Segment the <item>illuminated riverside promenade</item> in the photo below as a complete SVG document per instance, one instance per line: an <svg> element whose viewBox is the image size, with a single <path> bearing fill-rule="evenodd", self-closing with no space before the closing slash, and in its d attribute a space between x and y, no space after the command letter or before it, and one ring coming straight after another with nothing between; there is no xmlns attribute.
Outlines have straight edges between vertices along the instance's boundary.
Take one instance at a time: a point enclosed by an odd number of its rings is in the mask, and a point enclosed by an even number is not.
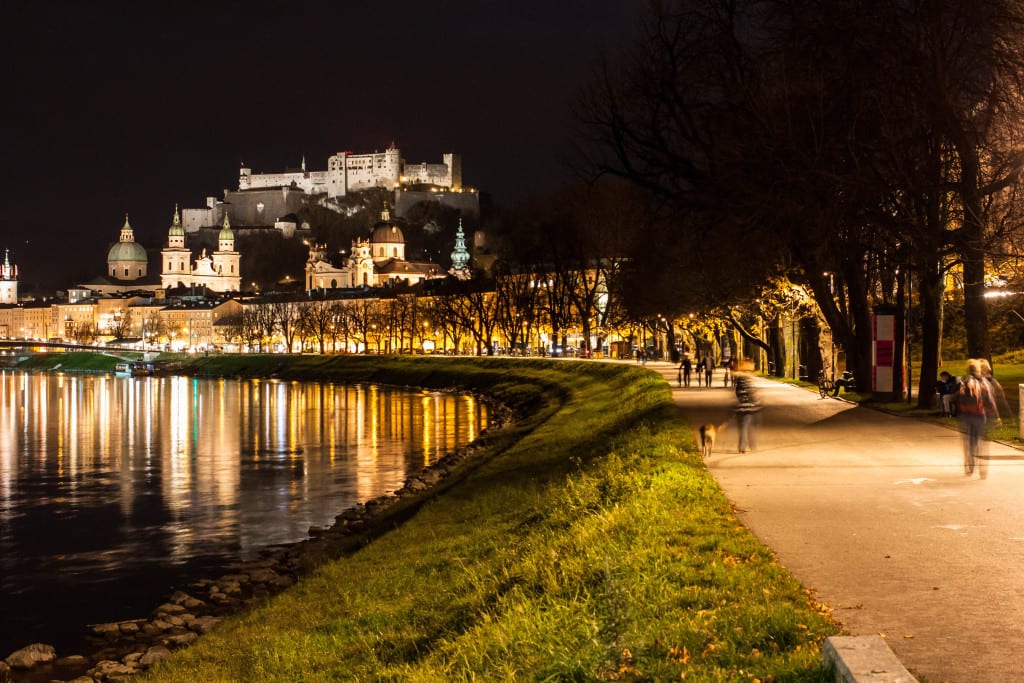
<svg viewBox="0 0 1024 683"><path fill-rule="evenodd" d="M151 378L0 372L0 611L6 615L0 634L0 656L33 641L70 645L84 634L84 624L144 616L174 587L191 575L255 556L264 547L306 539L310 527L328 526L342 509L400 488L409 475L476 437L487 424L487 408L472 396L356 386L270 381L203 380L183 377Z"/></svg>

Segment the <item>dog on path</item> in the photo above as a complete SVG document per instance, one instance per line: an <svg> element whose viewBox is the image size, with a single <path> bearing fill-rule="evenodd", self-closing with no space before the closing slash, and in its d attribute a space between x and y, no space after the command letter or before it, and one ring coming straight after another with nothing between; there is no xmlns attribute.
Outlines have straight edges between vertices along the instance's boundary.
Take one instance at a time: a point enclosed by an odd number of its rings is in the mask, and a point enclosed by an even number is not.
<svg viewBox="0 0 1024 683"><path fill-rule="evenodd" d="M727 422L717 425L710 423L704 424L699 427L699 432L701 445L702 457L706 458L710 456L712 452L718 431L719 432L723 431L727 426Z"/></svg>

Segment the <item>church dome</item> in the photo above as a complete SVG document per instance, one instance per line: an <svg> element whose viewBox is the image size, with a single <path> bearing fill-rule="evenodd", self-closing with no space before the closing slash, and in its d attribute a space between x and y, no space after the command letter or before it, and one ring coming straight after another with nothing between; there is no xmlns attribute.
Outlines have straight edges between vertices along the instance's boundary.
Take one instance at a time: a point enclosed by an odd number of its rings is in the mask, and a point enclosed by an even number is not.
<svg viewBox="0 0 1024 683"><path fill-rule="evenodd" d="M124 225L121 230L120 240L111 247L107 257L108 263L121 262L137 262L146 263L148 259L144 248L139 244L134 241L134 236L133 231L126 216Z"/></svg>
<svg viewBox="0 0 1024 683"><path fill-rule="evenodd" d="M378 224L374 229L371 238L371 243L405 243L404 234L398 226L393 224L385 224L387 225Z"/></svg>
<svg viewBox="0 0 1024 683"><path fill-rule="evenodd" d="M381 214L381 220L375 225L371 235L370 243L405 243L404 235L401 229L390 220L389 210L385 207Z"/></svg>
<svg viewBox="0 0 1024 683"><path fill-rule="evenodd" d="M135 242L118 242L112 246L108 253L107 262L147 262L147 258L145 250L142 246Z"/></svg>

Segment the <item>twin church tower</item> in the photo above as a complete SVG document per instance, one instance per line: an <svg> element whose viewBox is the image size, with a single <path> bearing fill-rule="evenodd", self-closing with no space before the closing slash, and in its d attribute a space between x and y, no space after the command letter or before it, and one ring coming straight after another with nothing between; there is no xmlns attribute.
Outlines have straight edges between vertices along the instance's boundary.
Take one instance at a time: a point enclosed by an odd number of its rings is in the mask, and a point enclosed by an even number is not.
<svg viewBox="0 0 1024 683"><path fill-rule="evenodd" d="M191 251L185 246L185 232L176 206L172 223L168 231L167 246L161 250L162 268L158 285L162 289L178 287L203 286L214 292L232 292L241 290L240 253L235 250L235 238L226 213L218 238L218 249L208 256L205 249L193 264ZM147 252L134 238L134 234L126 214L119 241L110 248L107 257L107 277L113 287L144 285L148 287L157 284L154 278L149 278Z"/></svg>

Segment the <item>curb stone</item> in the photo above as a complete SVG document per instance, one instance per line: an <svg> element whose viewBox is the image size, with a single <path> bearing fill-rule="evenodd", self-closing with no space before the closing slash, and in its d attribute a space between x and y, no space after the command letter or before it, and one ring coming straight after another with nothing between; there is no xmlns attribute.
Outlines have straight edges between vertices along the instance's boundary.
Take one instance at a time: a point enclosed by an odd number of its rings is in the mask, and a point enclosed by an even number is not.
<svg viewBox="0 0 1024 683"><path fill-rule="evenodd" d="M882 637L875 635L866 636L833 636L826 639L824 649L825 661L834 667L836 683L919 683L903 665Z"/></svg>

